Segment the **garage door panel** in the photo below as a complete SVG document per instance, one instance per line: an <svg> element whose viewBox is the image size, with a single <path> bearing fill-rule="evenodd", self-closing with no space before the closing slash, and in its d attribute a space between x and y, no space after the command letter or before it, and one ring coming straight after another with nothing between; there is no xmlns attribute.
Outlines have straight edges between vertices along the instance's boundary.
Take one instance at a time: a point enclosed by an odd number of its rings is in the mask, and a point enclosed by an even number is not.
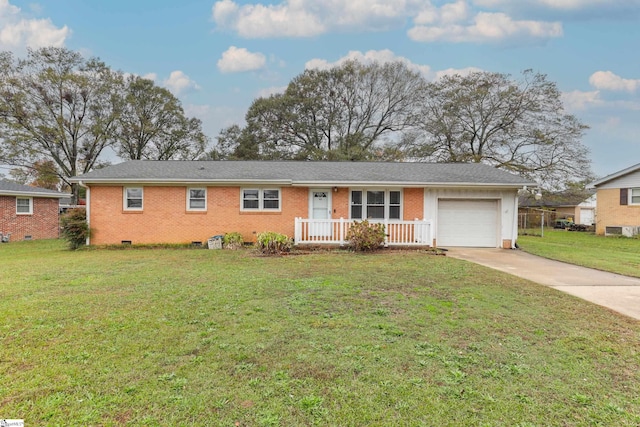
<svg viewBox="0 0 640 427"><path fill-rule="evenodd" d="M459 200L439 200L438 207L438 231L437 240L439 246L493 247L497 247L498 237L498 202L494 200L474 200L463 199Z"/></svg>

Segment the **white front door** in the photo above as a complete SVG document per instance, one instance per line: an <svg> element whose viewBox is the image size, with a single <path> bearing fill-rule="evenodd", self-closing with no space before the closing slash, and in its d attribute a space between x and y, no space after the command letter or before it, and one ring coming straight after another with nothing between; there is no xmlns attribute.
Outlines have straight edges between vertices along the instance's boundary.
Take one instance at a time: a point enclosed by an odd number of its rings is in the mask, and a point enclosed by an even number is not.
<svg viewBox="0 0 640 427"><path fill-rule="evenodd" d="M314 189L310 191L310 211L312 220L318 220L317 224L313 221L310 225L310 234L313 236L331 236L332 232L331 221L321 221L331 219L331 189Z"/></svg>

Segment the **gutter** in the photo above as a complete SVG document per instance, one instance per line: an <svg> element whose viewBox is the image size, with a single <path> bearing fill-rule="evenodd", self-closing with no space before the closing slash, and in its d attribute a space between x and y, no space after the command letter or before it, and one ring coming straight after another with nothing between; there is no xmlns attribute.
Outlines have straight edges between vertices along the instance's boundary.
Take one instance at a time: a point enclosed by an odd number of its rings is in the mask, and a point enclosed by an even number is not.
<svg viewBox="0 0 640 427"><path fill-rule="evenodd" d="M0 195L9 196L33 197L52 198L59 198L57 199L69 197L72 195L68 193L53 193L31 192L24 192L18 191L4 190L0 191Z"/></svg>
<svg viewBox="0 0 640 427"><path fill-rule="evenodd" d="M85 209L86 211L86 216L87 226L89 230L89 233L86 240L86 245L89 246L90 244L90 235L91 237L90 228L90 188L81 180L77 180L78 185L86 189L86 199L85 197L86 203Z"/></svg>
<svg viewBox="0 0 640 427"><path fill-rule="evenodd" d="M128 179L100 179L88 181L78 180L69 180L72 182L81 182L99 185L116 184L120 185L125 184L170 185L208 184L211 185L237 185L241 186L248 185L270 185L300 187L319 187L323 186L336 187L402 187L431 188L454 187L468 187L519 188L536 185L536 183L498 183L484 182L480 183L476 182L422 182L400 181L396 182L390 181L346 181L342 180L328 181L295 181L288 179L245 179L241 180L235 179L178 179L174 180L142 179L126 178Z"/></svg>

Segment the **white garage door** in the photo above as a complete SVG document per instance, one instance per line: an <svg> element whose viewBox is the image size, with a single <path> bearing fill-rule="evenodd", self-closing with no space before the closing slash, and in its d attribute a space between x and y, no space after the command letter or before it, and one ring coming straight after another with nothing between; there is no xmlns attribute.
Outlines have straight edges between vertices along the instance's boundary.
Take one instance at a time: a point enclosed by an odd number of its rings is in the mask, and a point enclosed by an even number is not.
<svg viewBox="0 0 640 427"><path fill-rule="evenodd" d="M494 247L498 247L498 204L496 200L438 200L438 225L437 242L438 246Z"/></svg>
<svg viewBox="0 0 640 427"><path fill-rule="evenodd" d="M591 226L594 222L594 210L590 208L580 208L580 224L587 225Z"/></svg>

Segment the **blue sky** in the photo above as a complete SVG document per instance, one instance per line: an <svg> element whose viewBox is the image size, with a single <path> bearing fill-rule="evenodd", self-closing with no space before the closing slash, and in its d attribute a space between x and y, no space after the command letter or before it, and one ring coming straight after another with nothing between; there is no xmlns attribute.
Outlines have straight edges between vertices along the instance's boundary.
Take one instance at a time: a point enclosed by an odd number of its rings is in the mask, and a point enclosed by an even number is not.
<svg viewBox="0 0 640 427"><path fill-rule="evenodd" d="M590 150L594 172L601 177L640 162L640 0L254 0L179 0L44 0L38 1L0 0L0 49L23 55L27 48L48 45L64 46L101 59L113 68L155 79L157 84L166 87L180 98L188 115L202 119L205 132L214 140L221 129L235 123L242 124L247 109L255 98L280 91L307 67L327 67L349 58L370 61L402 60L432 80L445 73L479 70L507 73L517 77L522 70L531 69L548 75L562 90L566 109L591 127L583 141Z"/></svg>

